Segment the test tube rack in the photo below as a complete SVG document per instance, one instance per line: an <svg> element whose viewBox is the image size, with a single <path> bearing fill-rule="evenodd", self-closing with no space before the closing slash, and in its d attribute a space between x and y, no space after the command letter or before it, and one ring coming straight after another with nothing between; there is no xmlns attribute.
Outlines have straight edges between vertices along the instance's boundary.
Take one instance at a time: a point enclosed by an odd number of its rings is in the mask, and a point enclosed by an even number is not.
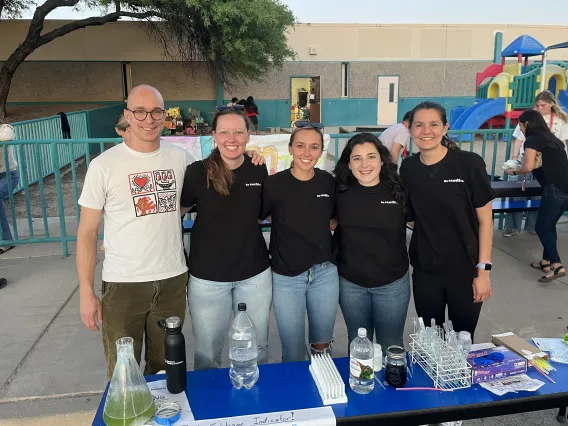
<svg viewBox="0 0 568 426"><path fill-rule="evenodd" d="M345 385L331 357L327 352L322 354L314 354L310 357L311 361L309 368L311 374L314 380L324 405L343 403L347 403L347 398L345 390Z"/></svg>
<svg viewBox="0 0 568 426"><path fill-rule="evenodd" d="M472 371L471 367L463 355L458 353L455 349L448 345L445 340L437 336L427 342L416 333L410 335L411 340L410 344L411 348L411 362L414 364L419 364L422 368L434 382L434 387L446 390L454 390L472 387Z"/></svg>

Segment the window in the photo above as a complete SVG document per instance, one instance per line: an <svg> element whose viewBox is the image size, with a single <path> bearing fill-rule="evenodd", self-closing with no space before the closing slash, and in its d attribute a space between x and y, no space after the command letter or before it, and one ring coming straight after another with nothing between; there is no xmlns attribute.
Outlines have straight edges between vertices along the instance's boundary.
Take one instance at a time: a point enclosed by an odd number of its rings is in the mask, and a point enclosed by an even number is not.
<svg viewBox="0 0 568 426"><path fill-rule="evenodd" d="M341 97L349 97L349 63L342 63L341 66Z"/></svg>
<svg viewBox="0 0 568 426"><path fill-rule="evenodd" d="M395 89L395 85L394 83L390 83L389 86L389 103L393 103L394 101L395 94L394 93Z"/></svg>
<svg viewBox="0 0 568 426"><path fill-rule="evenodd" d="M130 91L131 91L132 87L132 80L131 63L123 63L121 64L122 72L123 94L124 99L127 99Z"/></svg>

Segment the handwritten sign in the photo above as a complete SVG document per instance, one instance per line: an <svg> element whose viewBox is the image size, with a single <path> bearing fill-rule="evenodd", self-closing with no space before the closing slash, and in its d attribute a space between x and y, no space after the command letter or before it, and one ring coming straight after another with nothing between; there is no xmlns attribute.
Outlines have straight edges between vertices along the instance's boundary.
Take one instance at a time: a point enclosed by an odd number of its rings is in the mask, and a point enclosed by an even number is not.
<svg viewBox="0 0 568 426"><path fill-rule="evenodd" d="M318 408L289 411L258 414L243 416L186 422L178 421L174 426L255 426L278 425L303 426L336 426L336 421L335 416L331 407L327 406Z"/></svg>
<svg viewBox="0 0 568 426"><path fill-rule="evenodd" d="M160 380L156 381L150 382L148 384L156 405L165 402L175 402L181 407L181 415L180 420L176 422L176 426L186 424L193 421L194 417L192 412L185 392L178 394L171 394L167 389L166 380ZM158 424L153 419L144 424L153 426Z"/></svg>

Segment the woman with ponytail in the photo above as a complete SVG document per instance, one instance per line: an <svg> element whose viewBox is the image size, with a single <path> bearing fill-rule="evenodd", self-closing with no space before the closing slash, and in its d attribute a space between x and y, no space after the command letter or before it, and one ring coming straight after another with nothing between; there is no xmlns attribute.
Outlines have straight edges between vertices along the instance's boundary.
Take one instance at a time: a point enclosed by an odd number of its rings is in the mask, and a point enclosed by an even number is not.
<svg viewBox="0 0 568 426"><path fill-rule="evenodd" d="M410 119L410 131L414 141L420 150L419 154L407 158L401 163L400 174L409 193L411 217L415 224L409 251L413 272L413 293L417 313L428 325L433 317L439 326L444 322L446 309L456 331L467 331L474 335L482 304L492 294L490 278L493 225L491 202L494 196L483 159L475 153L460 150L446 135L448 128L445 108L434 102L422 102L413 109Z"/></svg>
<svg viewBox="0 0 568 426"><path fill-rule="evenodd" d="M545 90L537 95L535 99L534 110L541 114L551 133L565 144L568 139L568 115L558 104L552 92ZM521 231L522 225L523 212L516 212L505 214L505 229L503 233L503 237L511 237ZM524 144L526 137L521 130L520 121L513 133L515 140L512 149L512 154L511 159L516 160L523 163L522 159L524 154ZM535 233L535 228L537 212L533 211L527 213L525 224L525 230L530 233ZM533 181L533 173L528 173L522 178L526 181ZM518 180L517 176L510 176L508 180Z"/></svg>
<svg viewBox="0 0 568 426"><path fill-rule="evenodd" d="M240 302L246 303L248 312L258 331L258 357L260 364L268 361L268 328L269 314L272 301L272 277L266 245L258 222L261 208L262 184L268 173L265 165L254 165L263 157L254 157L252 161L244 151L250 137L250 122L241 111L230 108L217 112L212 123L212 132L216 147L207 159L192 163L186 170L180 204L185 207L197 206L198 215L192 230L189 261L190 275L188 293L189 310L195 342L194 369L220 368L226 330L232 309L235 313Z"/></svg>
<svg viewBox="0 0 568 426"><path fill-rule="evenodd" d="M375 335L376 341L384 348L394 345L403 346L403 333L410 297L410 279L408 273L409 264L406 243L406 227L405 214L407 207L407 193L388 149L377 137L370 133L360 133L348 141L334 170L337 190L336 201L337 226L334 235L339 250L337 260L340 283L340 304L347 327L349 343L355 338L359 327L366 328L370 340Z"/></svg>

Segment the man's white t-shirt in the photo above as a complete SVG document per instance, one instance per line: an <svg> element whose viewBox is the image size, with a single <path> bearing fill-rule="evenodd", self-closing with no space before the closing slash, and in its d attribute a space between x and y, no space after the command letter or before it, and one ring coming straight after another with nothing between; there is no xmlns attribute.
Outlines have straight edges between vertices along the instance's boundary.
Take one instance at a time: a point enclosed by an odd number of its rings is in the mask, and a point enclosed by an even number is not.
<svg viewBox="0 0 568 426"><path fill-rule="evenodd" d="M385 146L391 151L394 143L401 144L403 148L407 148L409 144L410 139L410 135L409 131L406 126L402 123L398 123L398 124L391 126L384 131L379 137L384 146Z"/></svg>
<svg viewBox="0 0 568 426"><path fill-rule="evenodd" d="M133 150L123 143L109 149L93 160L88 168L79 204L85 207L97 210L103 210L105 259L103 263L102 280L109 282L141 282L161 280L177 276L187 271L182 242L180 199L186 167L195 160L187 151L174 145L162 142L160 149L151 153L141 153Z"/></svg>
<svg viewBox="0 0 568 426"><path fill-rule="evenodd" d="M559 139L564 142L568 139L568 123L566 122L560 117L556 115L555 116L551 127L550 124L551 115L544 115L543 117L545 121L550 127L551 132ZM525 137L520 128L518 123L513 133L513 138L523 141L519 153L521 156L524 152L524 145Z"/></svg>

